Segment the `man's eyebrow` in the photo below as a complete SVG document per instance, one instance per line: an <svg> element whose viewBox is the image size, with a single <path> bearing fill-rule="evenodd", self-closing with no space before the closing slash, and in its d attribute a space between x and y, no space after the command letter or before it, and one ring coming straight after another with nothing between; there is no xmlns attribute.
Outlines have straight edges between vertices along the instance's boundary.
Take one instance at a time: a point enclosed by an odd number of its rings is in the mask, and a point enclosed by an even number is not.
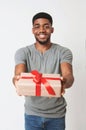
<svg viewBox="0 0 86 130"><path fill-rule="evenodd" d="M45 23L44 25L51 25L49 23Z"/></svg>
<svg viewBox="0 0 86 130"><path fill-rule="evenodd" d="M37 23L32 26L37 25L41 25L38 23Z"/></svg>

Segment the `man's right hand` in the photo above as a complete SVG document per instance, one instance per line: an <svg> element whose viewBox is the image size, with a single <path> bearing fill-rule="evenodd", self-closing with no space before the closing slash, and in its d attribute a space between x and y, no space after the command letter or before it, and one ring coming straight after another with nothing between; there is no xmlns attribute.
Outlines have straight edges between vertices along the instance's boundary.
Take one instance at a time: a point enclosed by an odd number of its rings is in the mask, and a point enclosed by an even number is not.
<svg viewBox="0 0 86 130"><path fill-rule="evenodd" d="M16 82L20 79L20 75L17 75L13 77L13 83L16 88Z"/></svg>

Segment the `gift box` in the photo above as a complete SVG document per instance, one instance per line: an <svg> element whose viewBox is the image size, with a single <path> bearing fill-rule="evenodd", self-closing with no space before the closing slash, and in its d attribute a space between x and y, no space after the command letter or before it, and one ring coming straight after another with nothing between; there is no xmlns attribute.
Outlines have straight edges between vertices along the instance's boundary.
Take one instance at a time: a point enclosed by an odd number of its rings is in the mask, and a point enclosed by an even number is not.
<svg viewBox="0 0 86 130"><path fill-rule="evenodd" d="M38 96L53 97L60 97L61 95L61 81L60 74L42 74L35 70L34 70L32 71L30 72L32 73L21 73L20 79L16 82L16 88L18 95L29 96Z"/></svg>

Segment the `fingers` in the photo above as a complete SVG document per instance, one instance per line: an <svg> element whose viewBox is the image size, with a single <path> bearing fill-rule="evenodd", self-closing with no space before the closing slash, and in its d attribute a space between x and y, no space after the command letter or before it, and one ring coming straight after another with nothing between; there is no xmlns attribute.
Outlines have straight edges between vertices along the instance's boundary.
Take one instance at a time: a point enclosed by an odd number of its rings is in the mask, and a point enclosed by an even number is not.
<svg viewBox="0 0 86 130"><path fill-rule="evenodd" d="M14 78L16 79L14 80L19 80L20 79L20 75L16 75Z"/></svg>

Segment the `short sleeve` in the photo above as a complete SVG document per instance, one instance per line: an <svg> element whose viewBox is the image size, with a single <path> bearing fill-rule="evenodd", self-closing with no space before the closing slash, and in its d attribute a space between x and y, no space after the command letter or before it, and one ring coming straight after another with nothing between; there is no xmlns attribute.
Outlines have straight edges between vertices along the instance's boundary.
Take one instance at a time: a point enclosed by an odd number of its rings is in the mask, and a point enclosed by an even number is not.
<svg viewBox="0 0 86 130"><path fill-rule="evenodd" d="M26 62L26 56L24 48L20 48L20 49L16 51L14 58L15 61L15 65L23 63L24 65Z"/></svg>
<svg viewBox="0 0 86 130"><path fill-rule="evenodd" d="M61 62L66 62L70 64L72 64L73 56L73 55L70 49L66 48L65 48L61 50L60 60L62 60L59 62L63 63Z"/></svg>

